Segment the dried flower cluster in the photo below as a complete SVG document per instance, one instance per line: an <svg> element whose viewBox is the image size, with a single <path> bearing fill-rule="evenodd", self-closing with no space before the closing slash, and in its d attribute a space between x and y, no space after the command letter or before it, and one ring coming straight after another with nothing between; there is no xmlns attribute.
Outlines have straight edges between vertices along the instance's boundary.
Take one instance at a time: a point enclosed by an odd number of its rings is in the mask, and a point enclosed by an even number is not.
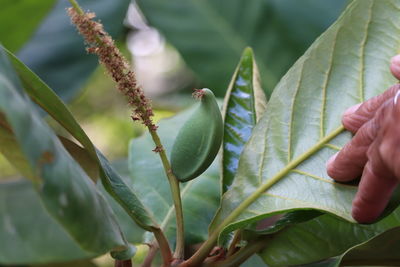
<svg viewBox="0 0 400 267"><path fill-rule="evenodd" d="M73 8L68 8L67 12L80 33L84 38L87 44L87 51L90 53L97 54L100 62L106 67L107 71L112 77L116 81L118 89L127 97L129 102L134 108L132 118L135 122L139 120L148 127L150 131L156 131L157 127L152 120L153 112L149 101L145 96L142 89L137 83L134 72L131 69L127 61L116 47L111 37L105 32L101 23L94 21L95 15L94 13L79 13Z"/></svg>

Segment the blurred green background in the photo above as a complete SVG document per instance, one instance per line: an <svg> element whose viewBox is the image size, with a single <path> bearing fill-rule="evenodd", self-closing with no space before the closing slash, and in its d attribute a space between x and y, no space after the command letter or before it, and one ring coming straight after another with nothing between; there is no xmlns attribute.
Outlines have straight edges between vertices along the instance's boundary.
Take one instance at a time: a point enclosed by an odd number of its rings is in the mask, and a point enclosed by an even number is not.
<svg viewBox="0 0 400 267"><path fill-rule="evenodd" d="M138 0L134 2L127 0L79 0L80 4L86 9L95 12L134 67L139 81L145 92L152 100L157 120L170 116L193 103L190 94L194 88L210 87L219 97L223 96L243 49L247 46L253 47L260 72L264 90L269 96L278 81L296 60L320 34L332 24L347 4L347 0L251 0ZM76 32L65 12L68 0L0 0L0 42L16 55L45 81L69 106L72 112L97 147L111 160L126 159L129 141L143 132L143 126L132 123L128 107L124 99L115 89L112 80L104 74L104 69L98 66L96 57L86 53L82 39ZM0 154L0 180L19 178L18 172ZM112 263L106 256L92 262L74 263L74 266L105 266ZM49 119L49 123L62 135L69 136ZM138 263L144 254L138 253Z"/></svg>

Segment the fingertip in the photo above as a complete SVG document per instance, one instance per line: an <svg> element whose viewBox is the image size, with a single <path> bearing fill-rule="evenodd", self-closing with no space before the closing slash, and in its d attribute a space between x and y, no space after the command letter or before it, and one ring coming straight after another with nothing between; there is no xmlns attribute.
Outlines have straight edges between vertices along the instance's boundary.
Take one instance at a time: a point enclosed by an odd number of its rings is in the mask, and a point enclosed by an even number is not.
<svg viewBox="0 0 400 267"><path fill-rule="evenodd" d="M365 210L359 207L355 204L353 203L351 214L354 220L358 222L358 223L362 223L365 224L374 222L377 218L378 218L379 214L377 215L373 214L367 210Z"/></svg>
<svg viewBox="0 0 400 267"><path fill-rule="evenodd" d="M395 55L397 56L392 57L390 67L390 69L393 75L398 79L400 79L400 55Z"/></svg>
<svg viewBox="0 0 400 267"><path fill-rule="evenodd" d="M352 216L357 222L366 224L368 223L372 223L377 220L380 215L383 211L386 205L384 201L378 199L377 201L367 201L367 199L360 195L360 191L358 193L353 201L352 206Z"/></svg>
<svg viewBox="0 0 400 267"><path fill-rule="evenodd" d="M327 174L332 178L334 178L335 174L334 162L339 152L335 153L333 156L332 155L326 163Z"/></svg>
<svg viewBox="0 0 400 267"><path fill-rule="evenodd" d="M363 103L359 103L359 104L354 105L347 109L343 114L344 118L346 116L350 116L356 112L361 105Z"/></svg>
<svg viewBox="0 0 400 267"><path fill-rule="evenodd" d="M363 104L361 103L352 106L345 111L342 116L342 123L346 129L354 133L360 128L362 124L357 116L354 116L356 112L360 107Z"/></svg>

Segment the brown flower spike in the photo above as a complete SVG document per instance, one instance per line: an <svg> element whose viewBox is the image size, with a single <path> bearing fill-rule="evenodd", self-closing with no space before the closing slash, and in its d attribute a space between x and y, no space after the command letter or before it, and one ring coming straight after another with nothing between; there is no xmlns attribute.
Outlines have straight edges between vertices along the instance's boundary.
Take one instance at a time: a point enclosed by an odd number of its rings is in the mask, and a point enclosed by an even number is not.
<svg viewBox="0 0 400 267"><path fill-rule="evenodd" d="M68 8L67 10L68 14L71 18L72 23L75 24L78 30L85 40L87 45L87 51L90 53L96 54L99 58L100 63L104 65L109 73L117 84L117 87L128 99L129 104L133 106L133 114L131 117L133 121L140 120L151 131L156 131L157 127L152 120L153 112L149 100L144 94L142 89L137 83L134 72L131 69L127 61L116 47L112 38L105 32L101 23L94 21L95 15L94 13L79 13L73 8Z"/></svg>

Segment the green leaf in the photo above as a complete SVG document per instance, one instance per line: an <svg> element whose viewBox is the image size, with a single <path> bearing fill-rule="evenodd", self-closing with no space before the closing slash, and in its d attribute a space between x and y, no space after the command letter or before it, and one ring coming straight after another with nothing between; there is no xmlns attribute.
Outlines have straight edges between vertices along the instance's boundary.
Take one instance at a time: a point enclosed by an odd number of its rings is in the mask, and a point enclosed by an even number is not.
<svg viewBox="0 0 400 267"><path fill-rule="evenodd" d="M0 151L8 160L24 177L29 178L33 181L39 181L39 177L35 176L26 158L20 148L17 141L15 136L12 132L11 128L0 112ZM96 162L91 158L87 151L70 140L61 136L58 136L61 142L66 149L92 179L92 180L96 180L98 175L98 166Z"/></svg>
<svg viewBox="0 0 400 267"><path fill-rule="evenodd" d="M12 132L10 127L5 120L5 119L0 112L0 153L4 155L7 160L24 176L33 180L38 180L39 178L35 176L33 172L21 150L13 133Z"/></svg>
<svg viewBox="0 0 400 267"><path fill-rule="evenodd" d="M399 265L400 261L400 256L398 252L400 249L400 228L396 226L396 228L389 230L378 236L362 244L356 246L352 248L348 251L342 256L340 261L337 266L339 266L340 262L347 265L358 263L365 263L380 265Z"/></svg>
<svg viewBox="0 0 400 267"><path fill-rule="evenodd" d="M273 235L273 238L268 238L268 245L259 254L268 266L282 266L306 264L313 262L310 266L335 266L340 263L343 257L346 260L364 260L391 259L395 258L398 253L393 250L386 249L381 244L385 242L389 243L395 247L397 238L392 229L397 229L400 224L400 209L397 209L393 214L374 224L368 225L362 225L347 222L329 215L324 215L310 221L292 226L284 230ZM334 242L326 242L330 240L334 240Z"/></svg>
<svg viewBox="0 0 400 267"><path fill-rule="evenodd" d="M16 52L25 44L34 33L37 27L55 4L56 0L44 0L40 1L32 0L17 1L11 0L4 0L1 2L0 17L0 42L11 51Z"/></svg>
<svg viewBox="0 0 400 267"><path fill-rule="evenodd" d="M253 128L265 110L267 102L266 98L260 84L258 69L254 57L253 52L250 48L246 48L233 76L225 97L223 113L224 119L224 131L222 157L222 193L226 192L233 182L237 169L240 155L246 142L247 142L251 134Z"/></svg>
<svg viewBox="0 0 400 267"><path fill-rule="evenodd" d="M168 182L158 155L152 151L155 147L150 135L147 132L144 136L132 140L129 150L129 167L131 175L130 185L133 189L141 188L135 192L147 207L153 211L156 221L162 228L169 239L174 241L175 235L175 231L174 210ZM207 171L197 178L181 185L181 194L183 205L183 209L185 224L185 237L188 244L198 243L204 241L207 237L207 228L218 205L219 201L219 186L217 166L214 163ZM160 121L158 131L160 137L167 152L171 151L172 146L180 128L191 115L195 109L193 108L170 119Z"/></svg>
<svg viewBox="0 0 400 267"><path fill-rule="evenodd" d="M18 54L19 58L44 80L63 100L69 100L75 96L97 66L97 58L93 55L88 55L84 47L84 42L81 36L77 32L66 13L66 7L70 6L69 1L60 0L52 11L39 27L37 31L28 44L26 44ZM79 3L85 10L89 10L95 13L104 25L106 31L116 38L122 35L124 30L123 21L131 0L116 0L112 1L104 0L80 0Z"/></svg>
<svg viewBox="0 0 400 267"><path fill-rule="evenodd" d="M102 184L98 183L98 187L105 196L108 202L112 208L118 220L118 222L126 238L130 243L137 244L141 243L144 239L142 237L145 231L137 225L120 205L116 201L113 197L109 195ZM128 160L120 160L122 161L113 162L112 165L118 172L124 180L126 184L129 184L130 175L128 167Z"/></svg>
<svg viewBox="0 0 400 267"><path fill-rule="evenodd" d="M27 180L18 180L16 181L0 183L0 264L35 264L53 262L60 262L94 257L99 254L85 251L78 244L48 212L43 205L39 196L31 183Z"/></svg>
<svg viewBox="0 0 400 267"><path fill-rule="evenodd" d="M182 55L184 60L198 76L205 87L213 88L216 95L223 96L238 60L243 50L247 46L253 47L257 56L264 88L269 96L279 79L319 34L325 30L337 17L347 1L343 0L330 2L323 2L316 0L297 1L293 0L254 0L250 1L234 0L215 1L211 0L175 0L171 1L155 0L140 0L136 2L149 21L151 25L159 29L170 43L175 46Z"/></svg>
<svg viewBox="0 0 400 267"><path fill-rule="evenodd" d="M135 222L148 231L159 226L153 223L152 215L148 213L146 209L141 202L115 171L102 154L98 151L65 105L57 95L37 76L11 53L5 49L5 52L9 55L16 70L23 83L23 88L33 101L41 107L72 135L77 140L83 145L89 155L96 163L99 169L101 180L107 192L113 196Z"/></svg>
<svg viewBox="0 0 400 267"><path fill-rule="evenodd" d="M84 250L95 253L104 253L108 251L125 247L126 243L113 214L103 197L81 167L74 161L48 126L42 119L32 105L26 95L22 93L21 85L8 60L6 55L2 49L0 56L0 66L2 70L0 77L0 111L4 113L6 118L15 134L17 140L33 171L41 179L35 183L36 190L48 212L59 224L63 226L79 246Z"/></svg>
<svg viewBox="0 0 400 267"><path fill-rule="evenodd" d="M315 209L334 214L349 221L353 221L350 214L351 203L357 188L352 185L336 183L326 173L325 162L352 137L349 132L345 132L341 124L341 115L346 108L378 94L396 82L388 68L390 58L399 52L399 43L396 37L400 34L400 19L398 15L399 1L353 1L336 23L325 32L296 63L282 79L272 94L265 113L256 127L240 159L238 172L231 189L224 195L221 206L210 229L221 231L223 227L225 233L272 214L297 209Z"/></svg>

